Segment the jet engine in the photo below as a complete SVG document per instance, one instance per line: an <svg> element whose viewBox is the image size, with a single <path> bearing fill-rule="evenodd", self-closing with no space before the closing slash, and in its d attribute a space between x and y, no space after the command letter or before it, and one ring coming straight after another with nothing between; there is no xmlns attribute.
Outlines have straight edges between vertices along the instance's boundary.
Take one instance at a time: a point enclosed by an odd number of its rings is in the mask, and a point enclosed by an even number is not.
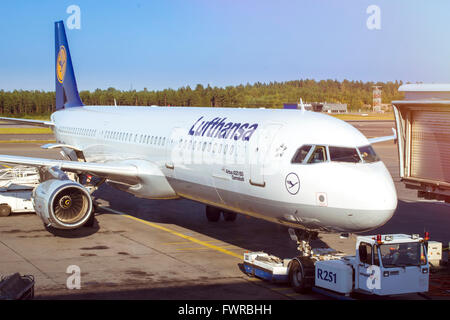
<svg viewBox="0 0 450 320"><path fill-rule="evenodd" d="M40 184L33 190L32 199L36 213L43 221L45 225L60 229L74 229L80 227L87 222L92 212L93 206L91 197L87 189L80 184L70 180L64 180L50 179Z"/></svg>

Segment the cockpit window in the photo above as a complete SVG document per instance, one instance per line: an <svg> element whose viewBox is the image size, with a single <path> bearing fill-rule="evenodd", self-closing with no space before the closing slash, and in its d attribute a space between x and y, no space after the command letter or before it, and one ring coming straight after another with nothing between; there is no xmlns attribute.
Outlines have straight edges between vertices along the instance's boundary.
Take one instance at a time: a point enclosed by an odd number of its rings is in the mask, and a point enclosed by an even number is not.
<svg viewBox="0 0 450 320"><path fill-rule="evenodd" d="M296 153L293 158L292 161L292 163L302 163L309 152L312 146L310 145L303 145Z"/></svg>
<svg viewBox="0 0 450 320"><path fill-rule="evenodd" d="M310 157L308 161L308 163L319 163L324 162L327 160L326 149L324 146L316 146L314 151L312 155Z"/></svg>
<svg viewBox="0 0 450 320"><path fill-rule="evenodd" d="M373 146L367 145L369 146L358 147L359 151L364 162L368 163L380 161L380 159L372 147Z"/></svg>
<svg viewBox="0 0 450 320"><path fill-rule="evenodd" d="M334 147L330 146L329 149L330 157L331 161L356 163L361 162L360 156L355 148Z"/></svg>

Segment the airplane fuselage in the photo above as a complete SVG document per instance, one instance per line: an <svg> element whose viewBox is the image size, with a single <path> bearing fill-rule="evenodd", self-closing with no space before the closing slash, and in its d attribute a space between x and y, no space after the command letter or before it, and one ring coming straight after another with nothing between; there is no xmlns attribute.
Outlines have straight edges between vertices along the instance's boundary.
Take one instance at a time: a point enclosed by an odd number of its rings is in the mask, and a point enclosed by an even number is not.
<svg viewBox="0 0 450 320"><path fill-rule="evenodd" d="M80 108L71 108L53 113L54 132L58 143L71 146L81 150L86 161L100 163L138 160L156 164L171 188L165 195L154 196L151 192L140 196L147 198L160 198L182 197L217 207L295 227L334 232L358 232L372 229L382 225L392 217L397 205L396 191L391 176L381 161L361 156L370 144L366 137L351 125L329 116L313 112L293 110L174 107L134 107L84 106ZM362 158L354 162L344 155L351 149ZM344 162L336 158L336 154L343 155Z"/></svg>

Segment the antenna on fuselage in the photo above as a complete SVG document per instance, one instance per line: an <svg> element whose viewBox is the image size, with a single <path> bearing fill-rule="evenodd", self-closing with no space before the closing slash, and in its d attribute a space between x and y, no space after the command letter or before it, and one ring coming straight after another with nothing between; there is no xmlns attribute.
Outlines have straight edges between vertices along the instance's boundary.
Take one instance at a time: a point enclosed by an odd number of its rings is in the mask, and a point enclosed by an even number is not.
<svg viewBox="0 0 450 320"><path fill-rule="evenodd" d="M302 98L300 98L300 103L299 101L298 106L300 106L300 110L303 112L306 110L302 100Z"/></svg>

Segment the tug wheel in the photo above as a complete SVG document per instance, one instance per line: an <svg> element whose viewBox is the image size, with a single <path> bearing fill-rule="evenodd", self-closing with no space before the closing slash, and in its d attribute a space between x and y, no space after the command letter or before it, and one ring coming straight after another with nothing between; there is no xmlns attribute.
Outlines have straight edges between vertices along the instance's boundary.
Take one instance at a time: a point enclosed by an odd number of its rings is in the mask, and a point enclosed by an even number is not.
<svg viewBox="0 0 450 320"><path fill-rule="evenodd" d="M0 217L6 217L10 215L11 213L11 208L10 206L6 204L2 204L1 206L0 204Z"/></svg>

